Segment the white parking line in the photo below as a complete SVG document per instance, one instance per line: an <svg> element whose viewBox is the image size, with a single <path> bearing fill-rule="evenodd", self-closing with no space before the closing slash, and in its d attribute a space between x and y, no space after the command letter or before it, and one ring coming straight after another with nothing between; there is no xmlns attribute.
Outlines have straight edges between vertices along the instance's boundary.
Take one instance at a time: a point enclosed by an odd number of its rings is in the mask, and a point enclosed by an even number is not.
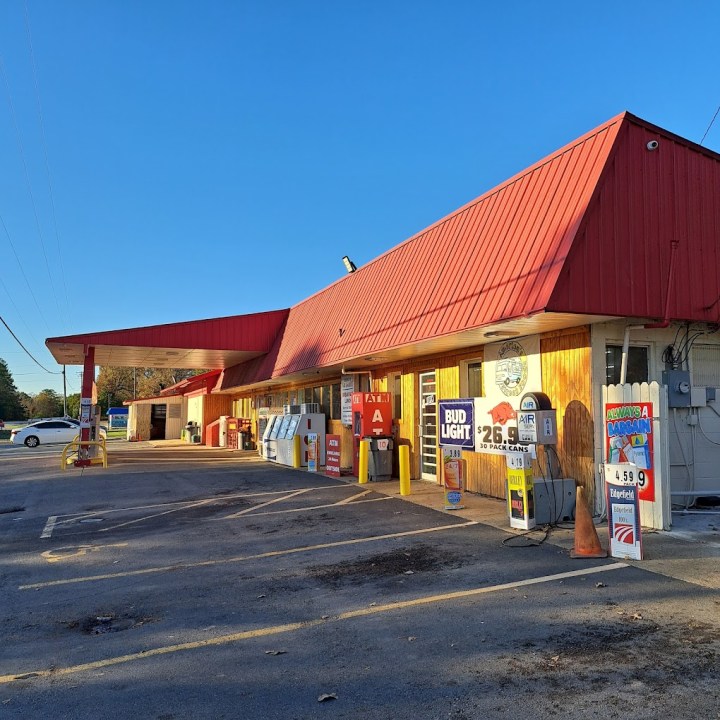
<svg viewBox="0 0 720 720"><path fill-rule="evenodd" d="M357 538L352 539L266 552L258 554L213 560L209 560L187 563L178 563L166 566L157 566L143 569L63 579L18 586L19 590L38 589L63 585L121 578L149 574L220 565L308 552L344 546L367 543L398 538L465 528L480 524L476 521L466 522L387 534Z"/></svg>
<svg viewBox="0 0 720 720"><path fill-rule="evenodd" d="M372 490L366 490L339 501L335 505L341 505L353 502L358 498L364 497L372 492Z"/></svg>
<svg viewBox="0 0 720 720"><path fill-rule="evenodd" d="M158 508L182 506L178 508L191 507L199 502L222 501L228 500L283 495L287 495L288 490L282 491L266 491L254 493L242 493L214 496L200 500L167 502L138 506L132 506L96 511L60 514L49 517L46 526L51 525L50 532L51 534L57 526L73 524L78 521L94 517L140 510L150 510ZM348 487L345 483L336 485L320 486L313 486L300 489L304 491L344 488ZM49 537L43 534L42 538Z"/></svg>
<svg viewBox="0 0 720 720"><path fill-rule="evenodd" d="M341 503L334 503L281 510L268 511L253 513L248 513L245 517L255 517L267 515L287 514L305 512L313 510L342 507L349 507L361 504L379 502L395 499L390 496L384 496L380 497L363 500L357 500L350 505Z"/></svg>
<svg viewBox="0 0 720 720"><path fill-rule="evenodd" d="M44 529L40 536L41 539L46 539L51 537L58 518L58 516L50 516L47 521Z"/></svg>
<svg viewBox="0 0 720 720"><path fill-rule="evenodd" d="M186 505L183 507L175 508L159 513L153 514L122 523L109 527L102 528L97 532L106 532L130 525L166 515L188 509L202 506L217 500L217 498L204 500Z"/></svg>
<svg viewBox="0 0 720 720"><path fill-rule="evenodd" d="M279 497L261 504L251 507L233 514L225 516L220 519L234 519L247 514L253 513L258 509L280 502L283 502L297 496L305 493L309 491L309 489L301 489L290 493L282 497Z"/></svg>

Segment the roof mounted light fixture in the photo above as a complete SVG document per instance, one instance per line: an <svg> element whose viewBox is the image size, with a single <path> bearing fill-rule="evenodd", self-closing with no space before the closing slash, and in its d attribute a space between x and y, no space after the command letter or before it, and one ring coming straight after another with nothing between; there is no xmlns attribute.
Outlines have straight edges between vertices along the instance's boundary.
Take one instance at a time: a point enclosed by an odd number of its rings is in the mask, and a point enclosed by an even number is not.
<svg viewBox="0 0 720 720"><path fill-rule="evenodd" d="M346 269L349 274L355 272L357 268L354 263L353 263L346 254L342 259Z"/></svg>
<svg viewBox="0 0 720 720"><path fill-rule="evenodd" d="M507 337L511 337L519 335L517 332L502 330L496 330L494 331L489 331L484 333L484 338Z"/></svg>

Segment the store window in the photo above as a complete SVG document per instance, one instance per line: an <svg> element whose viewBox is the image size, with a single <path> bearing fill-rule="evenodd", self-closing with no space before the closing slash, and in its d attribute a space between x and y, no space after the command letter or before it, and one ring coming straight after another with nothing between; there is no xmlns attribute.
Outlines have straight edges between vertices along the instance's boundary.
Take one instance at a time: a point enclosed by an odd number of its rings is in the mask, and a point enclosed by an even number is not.
<svg viewBox="0 0 720 720"><path fill-rule="evenodd" d="M648 364L648 347L631 346L628 350L628 355L626 375L626 383L630 384L648 382L649 375ZM622 356L622 346L616 345L608 345L606 348L606 381L608 385L620 383Z"/></svg>
<svg viewBox="0 0 720 720"><path fill-rule="evenodd" d="M473 359L461 363L460 368L460 393L461 397L479 397L483 396L482 385L482 361L478 359Z"/></svg>
<svg viewBox="0 0 720 720"><path fill-rule="evenodd" d="M330 418L334 420L341 420L341 383L331 385L331 411Z"/></svg>
<svg viewBox="0 0 720 720"><path fill-rule="evenodd" d="M325 414L326 418L330 418L331 414L331 386L329 385L314 388L314 392L315 402L319 404L321 413Z"/></svg>
<svg viewBox="0 0 720 720"><path fill-rule="evenodd" d="M396 373L389 376L390 390L392 394L393 410L393 419L400 421L402 418L402 376L400 373Z"/></svg>

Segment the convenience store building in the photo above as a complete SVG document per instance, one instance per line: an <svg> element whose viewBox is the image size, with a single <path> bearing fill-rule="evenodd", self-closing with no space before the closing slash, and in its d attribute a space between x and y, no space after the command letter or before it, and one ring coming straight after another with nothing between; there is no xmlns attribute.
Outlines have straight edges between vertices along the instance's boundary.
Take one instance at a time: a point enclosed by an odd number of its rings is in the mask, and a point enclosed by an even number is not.
<svg viewBox="0 0 720 720"><path fill-rule="evenodd" d="M704 405L685 405L672 413L668 470L675 487L719 487L720 418L709 390L720 386L720 155L627 113L622 113L293 307L256 314L48 339L47 346L60 364L211 368L218 371L211 385L193 389L228 414L251 419L256 438L264 418L288 405L317 401L328 419L326 431L342 437L342 466L352 465L352 433L342 414L348 388L392 393L395 439L410 446L412 478L438 482L437 404L443 399L544 392L557 412L557 457L564 477L576 479L598 503L599 465L605 457L602 386L619 382L623 362L628 383L661 382L667 370L685 370L692 390L703 388ZM466 452L468 491L504 498L506 466L501 454ZM490 427L501 420L492 415L475 421Z"/></svg>

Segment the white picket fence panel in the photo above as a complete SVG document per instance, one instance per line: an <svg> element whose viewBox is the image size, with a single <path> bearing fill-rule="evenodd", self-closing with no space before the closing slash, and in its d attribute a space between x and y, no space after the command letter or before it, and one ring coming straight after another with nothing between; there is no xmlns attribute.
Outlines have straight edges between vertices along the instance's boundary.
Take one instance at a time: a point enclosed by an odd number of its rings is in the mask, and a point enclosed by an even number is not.
<svg viewBox="0 0 720 720"><path fill-rule="evenodd" d="M671 525L671 505L668 408L667 388L655 382L618 385L606 385L602 387L603 423L607 422L606 404L613 403L649 402L653 404L653 463L655 490L655 501L640 501L640 520L643 527L665 530L669 530ZM608 462L606 444L603 440L603 462ZM604 479L601 472L601 492L605 493ZM606 428L603 427L603 438L606 438Z"/></svg>

